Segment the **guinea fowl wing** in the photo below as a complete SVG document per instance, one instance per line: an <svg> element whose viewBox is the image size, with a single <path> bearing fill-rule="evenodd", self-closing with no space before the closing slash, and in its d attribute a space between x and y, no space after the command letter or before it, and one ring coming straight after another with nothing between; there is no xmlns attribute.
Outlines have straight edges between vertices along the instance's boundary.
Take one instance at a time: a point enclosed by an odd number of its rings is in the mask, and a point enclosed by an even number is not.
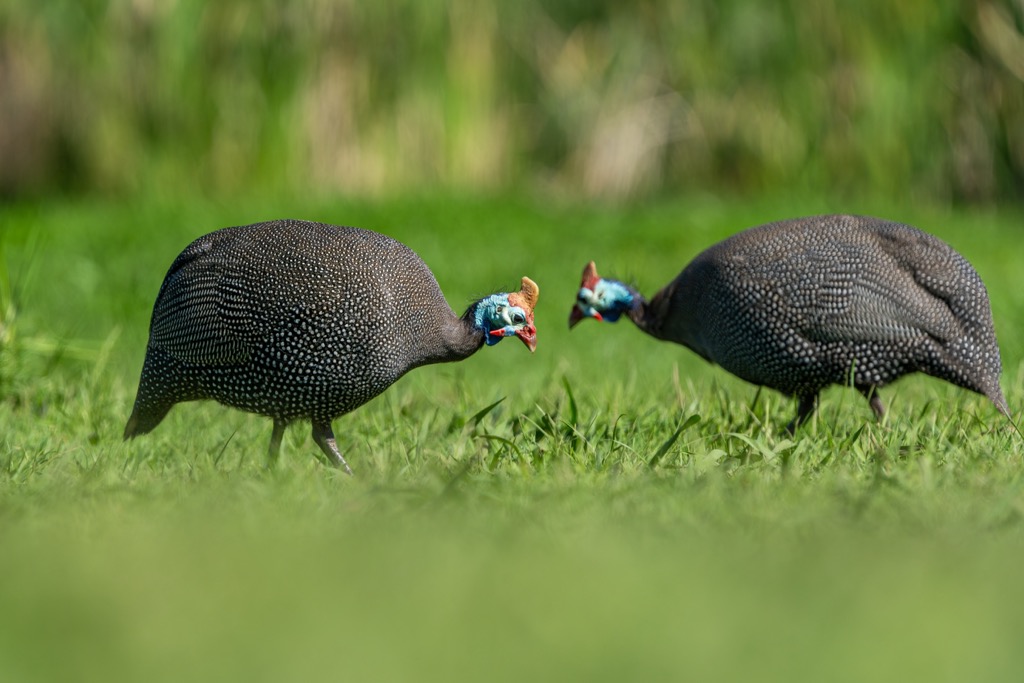
<svg viewBox="0 0 1024 683"><path fill-rule="evenodd" d="M816 242L776 259L753 273L759 292L774 292L780 306L788 310L788 316L795 331L806 339L816 342L896 341L929 336L942 343L961 335L961 326L946 300L922 283L915 265L923 262L911 253L901 252L899 259L876 245L861 232L848 241L837 236L826 243Z"/></svg>
<svg viewBox="0 0 1024 683"><path fill-rule="evenodd" d="M179 361L202 365L227 365L244 363L249 359L254 315L243 280L224 259L198 250L185 251L173 264L159 293L151 321L150 344L163 350Z"/></svg>

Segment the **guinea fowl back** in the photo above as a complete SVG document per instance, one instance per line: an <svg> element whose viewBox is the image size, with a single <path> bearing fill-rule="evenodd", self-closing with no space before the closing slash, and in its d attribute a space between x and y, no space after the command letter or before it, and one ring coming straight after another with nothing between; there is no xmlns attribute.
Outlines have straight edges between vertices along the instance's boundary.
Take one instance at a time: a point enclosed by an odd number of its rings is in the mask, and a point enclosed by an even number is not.
<svg viewBox="0 0 1024 683"><path fill-rule="evenodd" d="M345 321L355 324L341 331L364 348L372 346L368 340L379 337L396 340L386 345L431 354L436 340L412 334L409 329L430 330L454 317L429 269L412 249L386 236L358 228L332 226L304 221L282 220L219 230L197 239L173 262L158 296L153 315L151 342L168 350L179 359L212 364L249 360L253 350L269 340L289 344L287 330L276 332L282 339L267 339L271 320L291 319L299 326L308 326L317 320L327 335L339 321L333 311L341 304ZM409 314L402 325L384 315L395 305Z"/></svg>

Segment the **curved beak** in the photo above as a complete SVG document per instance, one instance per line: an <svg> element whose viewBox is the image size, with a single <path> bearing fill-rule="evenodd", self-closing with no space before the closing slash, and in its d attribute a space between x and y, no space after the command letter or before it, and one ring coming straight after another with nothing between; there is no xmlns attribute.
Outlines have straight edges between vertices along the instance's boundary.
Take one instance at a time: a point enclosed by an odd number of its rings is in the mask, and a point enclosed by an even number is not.
<svg viewBox="0 0 1024 683"><path fill-rule="evenodd" d="M589 316L582 311L578 305L573 307L569 317L569 329L571 329L584 318L591 317L600 322L604 321L600 313L594 311Z"/></svg>
<svg viewBox="0 0 1024 683"><path fill-rule="evenodd" d="M568 324L570 330L578 323L586 317L583 313L578 306L574 305L569 315Z"/></svg>
<svg viewBox="0 0 1024 683"><path fill-rule="evenodd" d="M536 329L533 324L529 324L516 331L516 336L523 341L523 342L532 353L535 352L536 346Z"/></svg>

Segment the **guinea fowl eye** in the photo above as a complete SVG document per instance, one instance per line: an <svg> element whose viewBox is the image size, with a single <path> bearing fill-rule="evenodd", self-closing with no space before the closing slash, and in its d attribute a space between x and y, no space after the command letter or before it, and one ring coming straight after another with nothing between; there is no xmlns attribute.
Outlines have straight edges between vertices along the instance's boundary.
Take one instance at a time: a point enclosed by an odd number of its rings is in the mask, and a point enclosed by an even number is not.
<svg viewBox="0 0 1024 683"><path fill-rule="evenodd" d="M525 323L525 316L520 313L516 313L512 315L512 322L515 324L521 324Z"/></svg>

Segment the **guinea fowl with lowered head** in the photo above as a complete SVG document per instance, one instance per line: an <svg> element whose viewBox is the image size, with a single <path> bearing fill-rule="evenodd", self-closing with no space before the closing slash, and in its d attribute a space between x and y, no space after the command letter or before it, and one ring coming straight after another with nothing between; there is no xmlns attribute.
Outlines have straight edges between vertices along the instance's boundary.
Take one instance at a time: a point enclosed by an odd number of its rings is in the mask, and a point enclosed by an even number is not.
<svg viewBox="0 0 1024 683"><path fill-rule="evenodd" d="M796 397L800 403L791 430L813 414L820 390L832 384L851 384L865 396L879 419L885 414L877 390L908 373L922 372L988 397L1002 414L1011 417L999 384L1001 364L986 288L969 261L939 239L907 225L870 217L830 215L781 221L745 230L705 250L648 302L633 286L599 276L593 262L587 264L569 322L570 328L585 317L614 322L623 314L654 338L681 344L744 380Z"/></svg>
<svg viewBox="0 0 1024 683"><path fill-rule="evenodd" d="M430 270L415 252L396 240L367 230L294 220L281 220L219 230L196 239L177 257L165 277L154 306L147 349L136 401L123 435L127 439L151 431L178 402L207 399L274 419L269 459L276 460L286 424L297 419L311 420L313 438L332 464L352 472L336 446L331 421L371 400L415 366L466 359L484 345L494 345L507 336L518 336L532 352L537 344L533 312L540 290L532 280L523 276L519 292L494 294L474 302L461 317L451 310Z"/></svg>

